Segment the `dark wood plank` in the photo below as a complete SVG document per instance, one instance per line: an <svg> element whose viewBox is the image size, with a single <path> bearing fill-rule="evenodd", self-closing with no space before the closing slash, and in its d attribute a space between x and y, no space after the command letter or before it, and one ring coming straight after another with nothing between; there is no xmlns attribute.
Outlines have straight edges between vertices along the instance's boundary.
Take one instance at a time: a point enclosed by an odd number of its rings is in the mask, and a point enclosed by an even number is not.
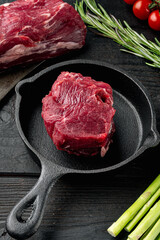
<svg viewBox="0 0 160 240"><path fill-rule="evenodd" d="M0 74L0 101L4 98L13 87L15 87L16 84L25 77L36 68L39 64L35 64L27 67L14 68L10 70L4 71L1 73Z"/></svg>
<svg viewBox="0 0 160 240"><path fill-rule="evenodd" d="M98 36L88 30L85 47L78 51L72 52L67 55L46 61L37 70L38 71L46 67L61 61L73 59L93 59L106 62L114 65L122 69L127 73L141 81L147 89L149 94L151 97L156 113L157 123L157 127L160 133L160 84L159 69L155 69L150 67L145 64L145 60L124 52L120 51L121 46L109 39ZM14 119L14 114L15 94L13 89L0 104L0 172L4 174L9 173L17 173L36 174L40 171L36 164L33 161L22 141L19 136ZM122 1L115 2L105 1L102 0L101 3L107 11L122 20L125 19L136 31L141 32L149 39L153 40L158 34L149 29L146 22L140 21L133 16L131 8ZM73 5L75 0L68 0L67 2ZM105 77L111 77L110 75ZM33 72L35 75L36 71Z"/></svg>
<svg viewBox="0 0 160 240"><path fill-rule="evenodd" d="M107 227L120 216L120 215L139 195L157 175L159 172L159 161L160 149L158 145L157 147L149 149L131 163L123 168L115 172L93 175L67 175L60 179L50 193L46 206L42 223L38 231L30 240L48 240L52 239L57 240L87 240L92 239L96 240L113 239L106 231ZM15 111L15 93L13 88L0 103L0 240L12 239L6 233L4 227L7 216L14 205L30 190L37 180L40 170L30 155L26 147L22 141L17 130L14 117ZM145 60L129 54L120 51L121 46L109 39L97 36L88 30L85 47L80 50L61 57L44 62L38 71L46 67L61 61L73 59L93 59L106 62L115 65L141 81L147 89L153 103L155 109L157 122L157 128L160 133L160 84L159 69L155 69L150 67L145 64ZM101 4L105 7L107 11L122 20L125 19L137 32L142 33L148 38L153 40L155 36L159 38L159 33L156 33L149 29L146 22L142 22L135 18L132 13L131 8L122 1L108 1L100 0ZM116 239L123 240L127 238L126 233L124 232ZM67 0L67 2L73 5L75 0ZM0 5L4 2L9 2L9 0L1 0ZM30 74L30 76L34 75L36 71ZM113 76L104 76L107 78Z"/></svg>
<svg viewBox="0 0 160 240"><path fill-rule="evenodd" d="M39 168L33 161L31 157L28 153L28 151L21 139L17 130L15 122L14 115L15 105L14 107L15 99L15 95L10 99L4 99L6 100L6 104L1 108L0 115L0 172L3 174L10 172L14 173L19 172L33 172L33 168L34 169L34 173L39 172Z"/></svg>
<svg viewBox="0 0 160 240"><path fill-rule="evenodd" d="M32 240L47 240L51 239L58 240L66 239L71 240L76 238L78 240L84 239L85 240L91 239L100 240L106 239L111 240L112 238L106 231L110 224L118 218L136 199L146 188L153 179L157 176L157 171L153 172L151 176L148 164L144 165L144 161L139 166L133 164L114 174L108 176L108 174L86 175L71 175L65 176L59 180L54 188L52 189L47 202L42 223L37 233L29 239ZM36 182L37 178L20 176L18 177L0 177L0 224L1 228L0 233L6 237L10 237L6 233L5 235L4 224L9 212L12 208L31 188ZM118 239L126 239L127 234L123 231Z"/></svg>
<svg viewBox="0 0 160 240"><path fill-rule="evenodd" d="M55 63L58 61L73 59L73 58L78 59L82 58L99 60L107 62L121 68L122 69L132 76L135 77L141 81L147 89L149 94L151 97L156 113L157 123L157 127L160 133L160 85L159 70L146 66L143 60L137 57L123 53L119 51L119 46L113 42L109 39L105 39L101 37L96 36L89 32L86 45L83 50L70 55L53 60L48 61L44 64L43 64L42 68ZM21 139L19 136L16 126L14 118L14 114L15 94L13 89L6 98L1 102L0 107L0 172L3 173L25 173L29 173L33 174L39 172L39 168L37 166L33 161Z"/></svg>

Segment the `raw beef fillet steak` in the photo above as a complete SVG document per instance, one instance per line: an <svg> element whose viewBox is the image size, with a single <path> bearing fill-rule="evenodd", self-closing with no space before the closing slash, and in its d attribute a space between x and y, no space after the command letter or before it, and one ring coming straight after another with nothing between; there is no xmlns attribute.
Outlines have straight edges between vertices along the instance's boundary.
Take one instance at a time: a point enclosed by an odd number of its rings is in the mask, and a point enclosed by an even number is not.
<svg viewBox="0 0 160 240"><path fill-rule="evenodd" d="M80 16L71 5L60 0L18 0L11 3L6 3L0 6L0 69L4 69L14 65L25 63L30 61L34 62L57 56L74 49L80 49L85 44L86 28Z"/></svg>
<svg viewBox="0 0 160 240"><path fill-rule="evenodd" d="M108 149L113 134L115 130L113 119L116 110L112 106L113 104L112 89L110 85L106 83L94 80L90 77L83 77L80 73L66 72L62 72L54 83L49 94L42 99L42 116L47 131L57 148L57 149L66 151L71 154L91 156L100 153L103 158Z"/></svg>

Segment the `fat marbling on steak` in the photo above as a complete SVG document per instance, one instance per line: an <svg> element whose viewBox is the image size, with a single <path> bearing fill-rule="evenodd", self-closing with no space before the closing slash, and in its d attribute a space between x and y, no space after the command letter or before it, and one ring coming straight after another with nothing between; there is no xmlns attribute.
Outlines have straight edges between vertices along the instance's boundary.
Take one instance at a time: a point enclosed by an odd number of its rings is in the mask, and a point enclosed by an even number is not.
<svg viewBox="0 0 160 240"><path fill-rule="evenodd" d="M22 63L39 61L60 55L74 49L80 49L85 43L86 31L86 27L80 16L71 5L60 0L17 0L11 3L6 3L0 6L0 69L4 69Z"/></svg>
<svg viewBox="0 0 160 240"><path fill-rule="evenodd" d="M52 86L51 91L42 100L42 116L47 131L57 148L57 149L66 151L69 153L79 155L92 156L100 153L103 158L108 149L113 134L115 130L113 119L115 112L113 105L112 89L110 85L104 82L95 80L90 77L85 77L79 73L67 72L62 72Z"/></svg>

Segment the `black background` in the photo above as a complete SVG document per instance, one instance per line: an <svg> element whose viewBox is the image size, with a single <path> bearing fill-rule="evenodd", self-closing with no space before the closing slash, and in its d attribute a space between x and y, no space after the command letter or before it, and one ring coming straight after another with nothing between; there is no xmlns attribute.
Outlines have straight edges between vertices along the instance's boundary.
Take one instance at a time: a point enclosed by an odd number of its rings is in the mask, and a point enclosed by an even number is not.
<svg viewBox="0 0 160 240"><path fill-rule="evenodd" d="M47 203L42 224L38 231L31 239L48 240L52 239L57 240L86 240L90 239L99 240L109 240L113 239L106 230L140 194L159 173L159 159L160 151L159 146L149 149L131 163L115 172L92 175L68 175L60 179L51 192ZM0 102L0 229L0 233L1 239L11 239L4 231L4 224L9 212L19 199L20 200L35 183L38 177L40 170L29 154L27 149L21 139L17 130L14 118L15 93L14 89ZM64 56L49 60L45 62L29 76L48 66L65 60L76 59L93 59L103 61L114 65L125 71L132 76L137 78L146 88L152 100L155 109L157 122L157 128L160 133L160 70L147 66L144 59L120 51L121 47L110 39L98 36L93 33L88 28L86 43L83 49L70 53ZM152 31L148 26L146 21L141 21L134 17L131 7L122 0L109 1L101 0L100 2L107 11L121 21L126 20L131 27L138 32L143 34L149 39L154 41L154 37L159 37L159 33ZM127 239L127 234L123 231L118 238L120 240ZM74 5L74 1L68 0L67 2ZM1 4L8 1L0 1Z"/></svg>

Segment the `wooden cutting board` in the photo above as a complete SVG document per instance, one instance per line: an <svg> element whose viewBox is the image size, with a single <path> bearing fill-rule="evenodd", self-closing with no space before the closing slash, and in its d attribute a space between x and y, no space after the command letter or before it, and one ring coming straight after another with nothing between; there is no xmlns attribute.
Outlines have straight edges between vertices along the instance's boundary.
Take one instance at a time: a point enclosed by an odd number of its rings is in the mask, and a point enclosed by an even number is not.
<svg viewBox="0 0 160 240"><path fill-rule="evenodd" d="M42 63L38 63L40 64L35 64L31 66L23 67L21 67L7 71L7 70L3 72L0 73L0 102L8 92L21 80Z"/></svg>

